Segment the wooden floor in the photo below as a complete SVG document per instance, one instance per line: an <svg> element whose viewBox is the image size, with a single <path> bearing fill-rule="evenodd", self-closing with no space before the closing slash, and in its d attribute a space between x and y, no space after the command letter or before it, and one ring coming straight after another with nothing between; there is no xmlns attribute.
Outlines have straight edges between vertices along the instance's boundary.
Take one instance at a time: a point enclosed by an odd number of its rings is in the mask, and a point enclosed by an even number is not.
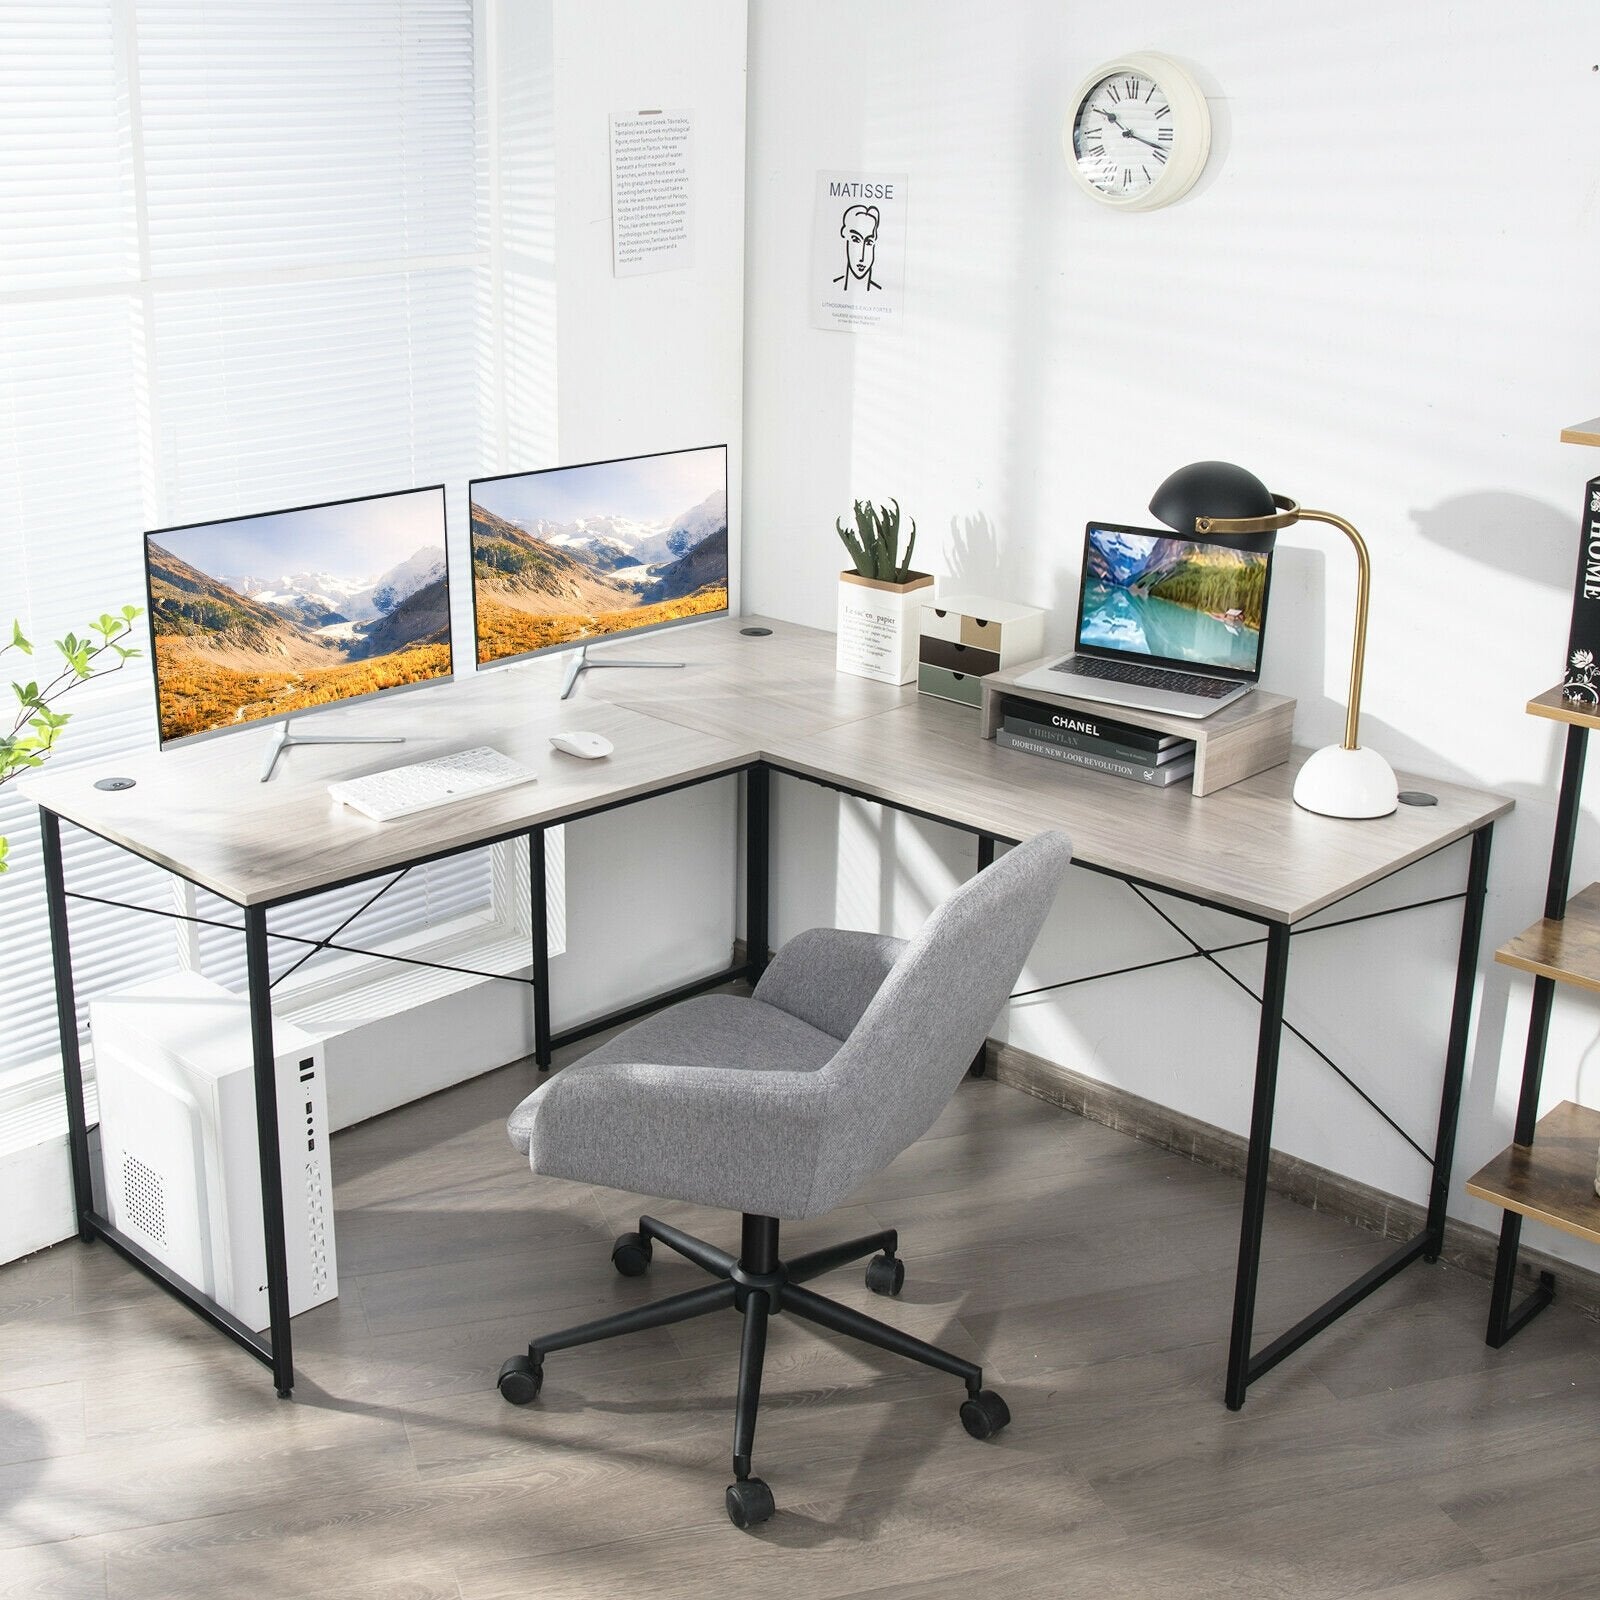
<svg viewBox="0 0 1600 1600"><path fill-rule="evenodd" d="M956 1419L961 1387L781 1318L774 1324L755 1459L779 1506L763 1529L740 1534L724 1518L738 1330L731 1315L549 1358L541 1402L515 1410L496 1395L496 1368L534 1334L702 1281L663 1249L645 1280L621 1280L609 1265L609 1240L638 1214L630 1196L531 1177L504 1140L503 1117L534 1080L517 1066L336 1137L340 1299L295 1321L296 1393L279 1402L263 1369L100 1246L65 1245L0 1270L0 1595L127 1597L539 1597L867 1596L885 1597L1383 1597L1394 1600L1600 1596L1600 1329L1556 1305L1499 1354L1482 1344L1488 1286L1440 1267L1416 1267L1255 1387L1239 1415L1220 1402L1239 1195L1237 1182L984 1081L966 1084L936 1128L873 1183L850 1210L785 1231L789 1250L890 1224L900 1227L909 1278L900 1301L875 1300L849 1268L816 1286L981 1360L1016 1419L994 1442L971 1441ZM1258 1326L1276 1332L1384 1251L1376 1240L1299 1208L1271 1205ZM666 1217L736 1244L725 1219L666 1204Z"/></svg>

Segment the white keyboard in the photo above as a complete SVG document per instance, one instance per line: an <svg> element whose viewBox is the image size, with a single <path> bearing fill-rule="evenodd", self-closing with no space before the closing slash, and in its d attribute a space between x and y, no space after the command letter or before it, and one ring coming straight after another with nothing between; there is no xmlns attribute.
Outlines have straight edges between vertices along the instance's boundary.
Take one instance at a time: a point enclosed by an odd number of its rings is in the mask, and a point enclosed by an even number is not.
<svg viewBox="0 0 1600 1600"><path fill-rule="evenodd" d="M534 773L490 747L478 747L328 785L333 798L377 821L392 820L536 780Z"/></svg>

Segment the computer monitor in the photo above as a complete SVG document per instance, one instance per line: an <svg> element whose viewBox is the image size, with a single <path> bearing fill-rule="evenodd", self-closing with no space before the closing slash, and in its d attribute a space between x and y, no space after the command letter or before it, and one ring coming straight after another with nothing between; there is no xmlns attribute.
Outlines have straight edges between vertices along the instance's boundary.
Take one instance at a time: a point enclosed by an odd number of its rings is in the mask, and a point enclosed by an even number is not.
<svg viewBox="0 0 1600 1600"><path fill-rule="evenodd" d="M262 776L268 778L282 749L297 743L402 742L396 737L289 735L288 720L295 713L440 681L453 675L443 488L436 486L153 531L144 540L160 740L163 746L263 723L279 723Z"/></svg>
<svg viewBox="0 0 1600 1600"><path fill-rule="evenodd" d="M478 666L508 662L575 645L584 647L569 666L563 698L581 671L602 666L679 666L678 662L588 660L587 645L604 639L648 631L728 612L729 582L726 446L717 445L474 480L469 489L475 635Z"/></svg>

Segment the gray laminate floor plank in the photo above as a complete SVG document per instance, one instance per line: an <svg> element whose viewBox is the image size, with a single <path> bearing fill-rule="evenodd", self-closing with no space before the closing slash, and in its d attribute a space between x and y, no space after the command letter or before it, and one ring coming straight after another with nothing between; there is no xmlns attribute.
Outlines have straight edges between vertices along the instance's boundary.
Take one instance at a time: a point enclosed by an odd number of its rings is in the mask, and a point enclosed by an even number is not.
<svg viewBox="0 0 1600 1600"><path fill-rule="evenodd" d="M784 1592L786 1600L1094 1596L1427 1600L1599 1594L1600 1545L1585 1545L1600 1432L1600 1337L1558 1304L1501 1353L1482 1345L1486 1285L1442 1267L1412 1269L1254 1387L1241 1414L1220 1400L1237 1230L1238 1182L988 1082L968 1083L928 1134L836 1215L785 1229L785 1250L896 1226L911 1273L900 1301L878 1300L851 1267L817 1285L841 1301L981 1361L1012 1404L1013 1426L985 1445L960 1430L954 1382L782 1317L773 1325L755 1459L780 1502L772 1523L741 1536L723 1518L739 1330L731 1314L552 1356L538 1405L508 1408L493 1389L498 1363L534 1335L703 1281L663 1248L646 1280L621 1280L609 1266L609 1240L645 1209L732 1246L737 1223L699 1208L533 1178L504 1139L503 1117L537 1080L519 1065L336 1136L334 1151L341 1298L296 1320L296 1399L277 1401L262 1369L103 1247L69 1244L0 1270L0 1595L136 1600L245 1595L284 1600L537 1600ZM1269 1206L1257 1338L1284 1327L1390 1248L1374 1237L1277 1200Z"/></svg>

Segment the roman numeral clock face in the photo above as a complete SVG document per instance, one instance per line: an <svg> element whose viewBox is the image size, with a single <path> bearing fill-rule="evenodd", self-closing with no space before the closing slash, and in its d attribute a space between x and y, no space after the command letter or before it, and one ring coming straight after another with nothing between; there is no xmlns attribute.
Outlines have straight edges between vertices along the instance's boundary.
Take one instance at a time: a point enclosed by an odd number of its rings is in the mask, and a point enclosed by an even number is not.
<svg viewBox="0 0 1600 1600"><path fill-rule="evenodd" d="M1210 149L1209 115L1203 94L1184 68L1164 57L1146 53L1104 65L1089 75L1074 97L1063 130L1064 155L1080 186L1095 199L1126 210L1151 210L1180 198L1198 178Z"/></svg>

